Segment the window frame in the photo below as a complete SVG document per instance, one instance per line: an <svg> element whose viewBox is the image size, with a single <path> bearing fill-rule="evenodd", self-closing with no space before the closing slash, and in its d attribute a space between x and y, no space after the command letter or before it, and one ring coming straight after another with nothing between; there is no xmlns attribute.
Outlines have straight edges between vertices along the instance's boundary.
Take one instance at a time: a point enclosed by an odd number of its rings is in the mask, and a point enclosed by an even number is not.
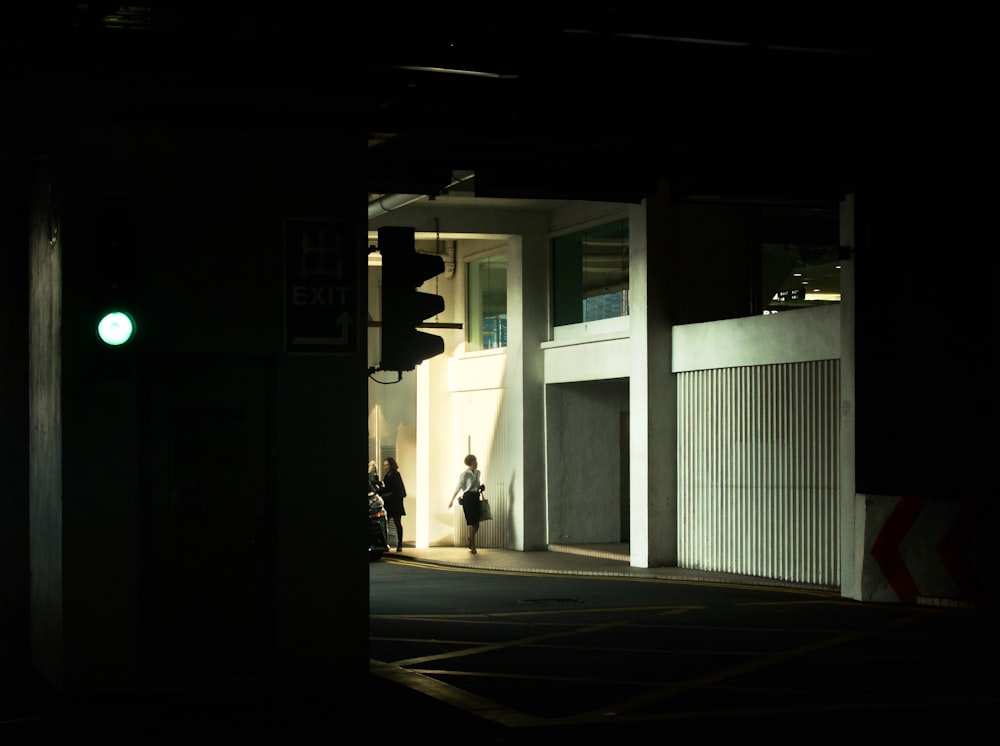
<svg viewBox="0 0 1000 746"><path fill-rule="evenodd" d="M629 215L606 216L586 226L563 232L550 238L550 258L552 270L551 287L551 313L553 329L624 318L630 316L630 278L631 228ZM589 233L594 241L608 240L604 233L618 226L618 253L605 252L607 256L616 256L622 262L619 267L620 278L607 286L618 285L620 290L602 294L589 294L585 278L588 270L587 252L585 246ZM588 314L588 300L596 302L599 298L610 298L619 294L619 311L623 308L623 312L614 314ZM562 249L558 243L580 236L576 257L577 261L565 261L558 255ZM609 271L606 277L613 277L614 273ZM575 247L569 246L565 250L572 251ZM593 257L597 252L590 252Z"/></svg>
<svg viewBox="0 0 1000 746"><path fill-rule="evenodd" d="M464 258L465 308L465 347L467 352L481 352L507 349L509 342L507 323L509 316L509 254L506 244L484 251ZM474 282L472 274L475 266L484 262L488 263L499 258L503 259L502 267L503 281L503 299L502 314L492 314L489 318L497 318L497 328L494 332L498 337L495 344L486 344L484 340L486 335L484 322L486 318L484 306L483 295L478 282ZM499 294L499 290L493 290L494 294Z"/></svg>

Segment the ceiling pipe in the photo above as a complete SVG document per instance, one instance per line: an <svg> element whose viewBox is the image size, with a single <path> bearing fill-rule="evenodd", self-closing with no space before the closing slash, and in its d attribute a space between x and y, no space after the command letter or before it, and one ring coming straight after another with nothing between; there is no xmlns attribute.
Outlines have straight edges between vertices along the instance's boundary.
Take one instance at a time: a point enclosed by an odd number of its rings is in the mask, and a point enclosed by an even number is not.
<svg viewBox="0 0 1000 746"><path fill-rule="evenodd" d="M427 194L392 194L380 196L368 203L368 220L384 215L394 210L422 199L429 198ZM475 171L452 171L452 181L441 192L445 192L473 178Z"/></svg>
<svg viewBox="0 0 1000 746"><path fill-rule="evenodd" d="M419 194L393 194L389 195L382 195L376 199L368 202L368 220L371 220L389 212L427 197L427 195Z"/></svg>

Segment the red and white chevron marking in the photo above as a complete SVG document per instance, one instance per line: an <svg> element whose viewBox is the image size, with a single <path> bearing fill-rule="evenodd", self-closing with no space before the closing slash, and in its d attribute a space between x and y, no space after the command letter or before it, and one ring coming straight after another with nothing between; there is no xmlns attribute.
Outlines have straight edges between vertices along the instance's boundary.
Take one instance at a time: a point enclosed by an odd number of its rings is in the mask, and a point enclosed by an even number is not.
<svg viewBox="0 0 1000 746"><path fill-rule="evenodd" d="M949 599L959 601L982 600L997 583L992 570L995 561L988 555L986 545L993 522L993 506L985 501L962 501L930 500L921 498L866 496L865 555L862 570L862 599L868 601L914 604L923 599Z"/></svg>

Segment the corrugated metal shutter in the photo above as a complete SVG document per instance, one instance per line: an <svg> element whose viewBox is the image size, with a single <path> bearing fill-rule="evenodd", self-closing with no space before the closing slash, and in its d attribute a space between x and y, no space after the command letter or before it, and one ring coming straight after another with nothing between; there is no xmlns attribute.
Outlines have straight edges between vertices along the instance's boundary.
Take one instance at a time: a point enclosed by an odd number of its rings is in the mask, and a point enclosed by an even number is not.
<svg viewBox="0 0 1000 746"><path fill-rule="evenodd" d="M839 488L839 437L838 432L839 360L698 371L678 374L678 565L684 567L835 586L839 585L839 553L837 531Z"/></svg>

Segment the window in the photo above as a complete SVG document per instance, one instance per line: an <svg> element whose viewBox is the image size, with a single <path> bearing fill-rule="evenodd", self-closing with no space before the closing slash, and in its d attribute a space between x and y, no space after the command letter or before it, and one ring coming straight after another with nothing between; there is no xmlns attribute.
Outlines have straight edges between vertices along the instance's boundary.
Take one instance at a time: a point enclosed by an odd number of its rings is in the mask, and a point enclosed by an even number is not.
<svg viewBox="0 0 1000 746"><path fill-rule="evenodd" d="M769 275L772 281L765 289L765 293L771 293L770 297L765 297L764 314L786 310L840 302L840 265L837 245L826 245L762 244L763 269L766 281Z"/></svg>
<svg viewBox="0 0 1000 746"><path fill-rule="evenodd" d="M553 241L554 311L554 326L562 326L625 316L629 315L629 239L627 218L557 238Z"/></svg>
<svg viewBox="0 0 1000 746"><path fill-rule="evenodd" d="M468 331L467 350L474 351L507 347L507 255L495 255L468 262L468 280L467 327Z"/></svg>
<svg viewBox="0 0 1000 746"><path fill-rule="evenodd" d="M838 238L838 214L835 208L804 210L764 210L760 217L761 292L763 314L840 302L840 268Z"/></svg>

